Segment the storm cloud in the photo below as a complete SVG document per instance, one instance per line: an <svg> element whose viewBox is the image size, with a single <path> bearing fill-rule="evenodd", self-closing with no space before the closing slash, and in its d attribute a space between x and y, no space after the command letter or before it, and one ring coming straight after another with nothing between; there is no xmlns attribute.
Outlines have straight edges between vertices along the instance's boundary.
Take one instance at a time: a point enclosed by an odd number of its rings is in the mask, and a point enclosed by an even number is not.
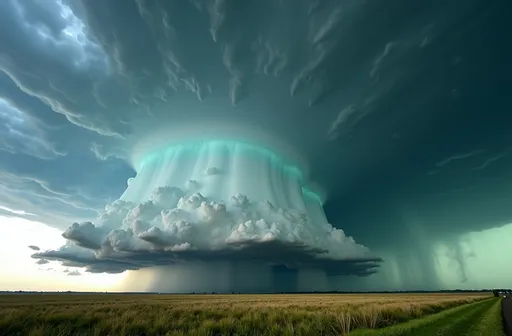
<svg viewBox="0 0 512 336"><path fill-rule="evenodd" d="M70 267L81 267L90 272L113 273L194 262L255 262L283 269L316 268L328 274L335 288L346 286L431 288L486 285L469 265L483 259L472 233L498 229L512 222L511 198L512 156L510 103L508 97L512 81L512 50L508 45L510 3L504 0L438 1L419 3L403 0L380 1L288 0L236 1L62 0L2 0L0 6L0 213L35 220L62 230L69 244L59 249L35 252L34 257L40 260L58 260ZM283 157L291 152L274 145L284 143L301 157L298 196L316 200L314 214L307 203L308 220L298 219L292 195L269 200L247 187L221 198L203 191L234 175L223 165L197 164L202 170L179 186L167 182L142 189L141 184L161 176L148 171L146 152L156 152L153 143L163 145L189 134L211 138L229 135L231 141L249 139ZM209 207L223 207L223 222L209 220L224 231L186 237L202 223L197 214ZM244 208L253 224L237 229L243 223L228 197L243 193L252 208ZM182 191L171 204L160 205L148 196L158 187ZM201 200L193 210L182 205L201 187ZM160 169L176 158L173 151L161 163ZM280 195L276 182L267 194ZM278 168L272 166L270 178L276 179ZM189 167L184 164L174 175L178 176ZM445 262L455 266L449 269L438 266ZM165 223L165 214L178 214ZM264 204L275 210L262 212ZM200 237L212 238L201 245Z"/></svg>

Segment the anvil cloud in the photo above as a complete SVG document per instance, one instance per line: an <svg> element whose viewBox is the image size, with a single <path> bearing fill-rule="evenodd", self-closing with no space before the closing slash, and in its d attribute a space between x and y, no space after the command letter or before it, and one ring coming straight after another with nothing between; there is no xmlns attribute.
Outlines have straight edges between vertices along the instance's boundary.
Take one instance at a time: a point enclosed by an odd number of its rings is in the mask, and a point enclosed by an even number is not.
<svg viewBox="0 0 512 336"><path fill-rule="evenodd" d="M508 92L512 83L512 51L505 42L511 25L505 14L511 8L506 0L438 1L415 3L405 0L377 1L285 0L279 1L193 0L185 1L129 0L84 1L76 0L4 0L0 8L0 214L36 220L62 230L69 244L57 250L38 251L33 255L40 260L59 260L70 267L82 267L89 271L113 273L168 265L241 263L270 264L284 274L283 268L317 269L327 274L329 288L402 288L502 286L503 274L483 281L481 264L499 256L482 256L475 233L504 229L512 220L510 202L511 148ZM496 245L499 234L481 233ZM193 146L185 156L175 148ZM236 158L242 162L237 170L231 169ZM248 142L259 150L252 151L244 147ZM442 266L453 260L455 267Z"/></svg>

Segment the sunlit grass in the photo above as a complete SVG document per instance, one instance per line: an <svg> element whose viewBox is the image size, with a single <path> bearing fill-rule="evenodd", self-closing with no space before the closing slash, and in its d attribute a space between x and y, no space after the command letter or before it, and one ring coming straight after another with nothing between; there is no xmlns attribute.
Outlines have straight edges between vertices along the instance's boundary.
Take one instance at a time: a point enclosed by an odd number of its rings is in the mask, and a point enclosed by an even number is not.
<svg viewBox="0 0 512 336"><path fill-rule="evenodd" d="M124 295L110 294L100 295L33 294L29 295L0 295L0 334L17 335L192 335L343 335L352 330L362 328L380 328L438 312L450 308L488 298L488 294L420 294L316 295Z"/></svg>

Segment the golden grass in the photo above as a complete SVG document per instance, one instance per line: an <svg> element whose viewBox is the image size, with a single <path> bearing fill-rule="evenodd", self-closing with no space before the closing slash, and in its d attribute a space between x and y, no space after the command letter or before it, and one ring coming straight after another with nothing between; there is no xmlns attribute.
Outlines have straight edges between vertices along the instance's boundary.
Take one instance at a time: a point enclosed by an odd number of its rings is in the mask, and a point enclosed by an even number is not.
<svg viewBox="0 0 512 336"><path fill-rule="evenodd" d="M19 294L15 295L0 295L0 334L17 335L343 335L356 328L375 328L387 326L441 311L445 309L487 298L490 294L310 294L284 295L174 295L104 294L85 295L74 294Z"/></svg>

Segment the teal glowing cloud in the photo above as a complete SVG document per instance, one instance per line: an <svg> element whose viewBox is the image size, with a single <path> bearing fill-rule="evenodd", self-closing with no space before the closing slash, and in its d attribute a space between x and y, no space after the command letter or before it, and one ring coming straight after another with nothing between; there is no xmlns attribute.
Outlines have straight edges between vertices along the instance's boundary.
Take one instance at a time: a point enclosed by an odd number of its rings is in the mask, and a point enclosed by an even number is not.
<svg viewBox="0 0 512 336"><path fill-rule="evenodd" d="M158 147L141 156L141 159L134 163L135 168L139 172L143 171L145 167L170 158L171 157L180 156L182 159L187 158L192 159L197 158L206 147L221 148L236 148L240 155L249 156L249 159L262 159L277 167L281 167L282 171L290 177L297 180L301 187L304 198L312 199L323 205L324 199L320 193L316 192L310 187L301 163L294 163L291 155L281 154L274 151L260 144L245 140L225 139L214 138L216 139L202 139L188 140L181 143L172 143ZM220 152L215 155L224 155Z"/></svg>

